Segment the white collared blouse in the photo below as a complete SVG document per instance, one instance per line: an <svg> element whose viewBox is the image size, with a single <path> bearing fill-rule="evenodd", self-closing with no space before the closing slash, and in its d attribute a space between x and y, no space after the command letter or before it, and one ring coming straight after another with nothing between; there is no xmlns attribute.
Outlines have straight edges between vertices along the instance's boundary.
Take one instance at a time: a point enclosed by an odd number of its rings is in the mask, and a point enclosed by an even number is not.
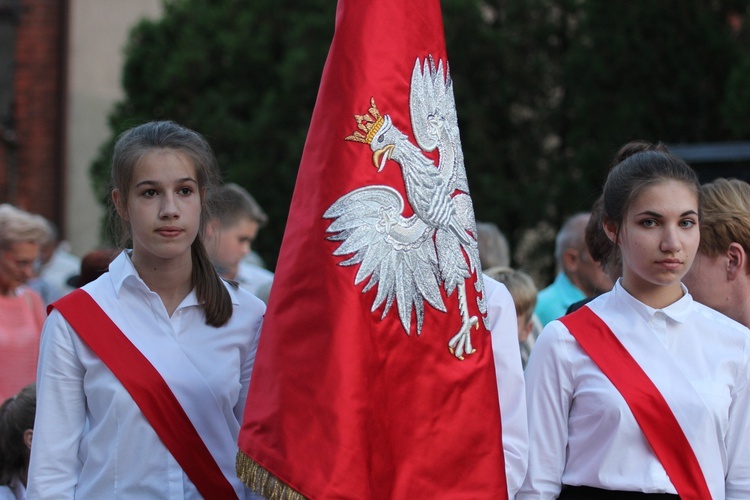
<svg viewBox="0 0 750 500"><path fill-rule="evenodd" d="M603 319L665 397L691 444L715 500L750 498L750 400L749 389L750 331L727 317L694 301L683 285L684 297L664 309L654 309L640 302L626 292L618 281L613 290L588 303L591 310ZM525 372L529 418L530 448L529 472L517 498L526 499L555 499L563 484L652 493L677 493L663 467L654 454L623 398L560 321L553 321L543 331L536 343Z"/></svg>
<svg viewBox="0 0 750 500"><path fill-rule="evenodd" d="M148 498L175 499L200 498L199 494L119 381L71 328L58 311L53 310L44 326L37 382L37 409L30 465L28 498ZM84 288L99 305L162 374L223 471L242 498L244 488L236 477L234 465L238 437L265 307L261 301L246 291L228 286L234 309L230 321L219 329L206 325L203 310L192 291L169 317L159 295L149 289L138 275L127 253L123 252L110 265L109 272Z"/></svg>

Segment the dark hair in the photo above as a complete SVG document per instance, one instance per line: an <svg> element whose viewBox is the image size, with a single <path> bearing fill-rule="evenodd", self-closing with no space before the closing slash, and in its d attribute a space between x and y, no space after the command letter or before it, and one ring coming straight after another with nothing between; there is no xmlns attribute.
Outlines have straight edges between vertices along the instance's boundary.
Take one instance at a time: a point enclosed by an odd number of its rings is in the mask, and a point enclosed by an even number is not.
<svg viewBox="0 0 750 500"><path fill-rule="evenodd" d="M79 288L95 280L104 273L108 271L109 264L117 257L119 250L112 248L104 248L91 251L82 258L80 266L80 274L72 276L65 281L67 285L74 288Z"/></svg>
<svg viewBox="0 0 750 500"><path fill-rule="evenodd" d="M670 153L668 147L664 144L660 142L654 144L647 141L639 140L635 140L626 144L619 149L612 161L610 167L612 168L634 154L647 151L658 151L666 153Z"/></svg>
<svg viewBox="0 0 750 500"><path fill-rule="evenodd" d="M654 144L643 141L633 141L622 147L615 157L614 165L607 176L603 191L603 205L605 221L615 223L618 234L626 213L634 199L646 188L654 184L668 180L672 180L684 183L694 191L700 207L700 184L696 172L680 158L670 152L666 146L661 143Z"/></svg>
<svg viewBox="0 0 750 500"><path fill-rule="evenodd" d="M203 193L216 189L220 182L220 174L216 158L207 140L199 133L171 121L154 121L137 126L122 133L118 138L114 148L111 173L111 186L120 192L124 204L127 200L135 168L146 154L155 149L171 150L178 151L188 156L195 166L202 208L199 234L191 245L192 263L192 283L195 288L198 302L203 304L207 324L217 327L226 323L232 315L232 303L229 294L209 258L202 239L202 235L207 217L208 207ZM125 247L131 238L130 226L118 216L115 209L112 214L113 224L120 238L120 246Z"/></svg>
<svg viewBox="0 0 750 500"><path fill-rule="evenodd" d="M594 203L591 210L591 216L585 229L585 244L593 260L599 263L603 271L611 277L618 276L621 272L622 263L618 248L609 238L604 230L604 218L603 198L601 195Z"/></svg>
<svg viewBox="0 0 750 500"><path fill-rule="evenodd" d="M23 388L17 395L6 400L0 407L0 485L9 485L13 478L26 469L28 465L29 452L24 442L24 432L29 429L33 430L36 406L36 397L35 384L32 383Z"/></svg>
<svg viewBox="0 0 750 500"><path fill-rule="evenodd" d="M593 260L603 265L607 260L612 250L613 243L607 236L603 229L604 218L603 201L601 195L592 206L590 218L585 229L585 244Z"/></svg>

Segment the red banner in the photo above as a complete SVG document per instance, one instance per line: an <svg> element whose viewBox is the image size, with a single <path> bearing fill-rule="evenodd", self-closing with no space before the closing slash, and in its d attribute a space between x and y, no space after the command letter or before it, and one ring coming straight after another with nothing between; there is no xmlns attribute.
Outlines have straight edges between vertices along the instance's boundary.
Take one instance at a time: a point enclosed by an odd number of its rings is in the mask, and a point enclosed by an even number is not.
<svg viewBox="0 0 750 500"><path fill-rule="evenodd" d="M374 2L339 0L336 27L305 146L259 346L239 442L238 473L245 483L265 495L292 490L308 498L400 499L405 498L505 498L506 491L497 386L486 318L473 212L464 169L439 1L381 0Z"/></svg>

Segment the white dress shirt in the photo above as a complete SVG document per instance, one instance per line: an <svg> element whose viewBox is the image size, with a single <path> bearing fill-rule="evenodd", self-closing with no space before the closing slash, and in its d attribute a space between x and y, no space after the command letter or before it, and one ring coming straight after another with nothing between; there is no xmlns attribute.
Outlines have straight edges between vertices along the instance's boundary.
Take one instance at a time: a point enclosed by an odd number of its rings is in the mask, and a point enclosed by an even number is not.
<svg viewBox="0 0 750 500"><path fill-rule="evenodd" d="M685 296L665 309L654 309L640 302L626 292L618 281L613 290L587 304L606 323L664 396L694 451L714 500L750 498L750 398L748 394L750 331L738 323L694 301L684 288ZM555 320L545 328L537 341L526 369L530 443L529 473L517 498L557 498L562 484L584 485L612 490L639 491L650 493L677 493L662 465L656 457L622 396L583 350L561 322Z"/></svg>
<svg viewBox="0 0 750 500"><path fill-rule="evenodd" d="M106 366L71 328L58 311L53 310L43 330L37 385L37 409L29 475L28 497L36 499L63 498L101 499L106 498L193 499L201 496L145 418L129 394ZM150 290L139 277L127 254L123 251L110 266L110 271L84 288L115 323L160 372L181 404L222 470L242 499L246 490L236 477L234 466L239 431L265 307L261 301L245 291L227 286L234 306L231 320L219 329L206 325L204 313L192 291L169 317L159 295Z"/></svg>
<svg viewBox="0 0 750 500"><path fill-rule="evenodd" d="M267 303L267 302L274 276L274 273L262 267L251 264L243 260L239 264L236 279L240 286Z"/></svg>
<svg viewBox="0 0 750 500"><path fill-rule="evenodd" d="M526 474L528 461L528 436L525 385L518 340L515 306L510 294L504 285L485 275L483 278L488 309L487 315L490 323L491 339L496 372L501 412L503 446L509 499L512 499L520 487Z"/></svg>

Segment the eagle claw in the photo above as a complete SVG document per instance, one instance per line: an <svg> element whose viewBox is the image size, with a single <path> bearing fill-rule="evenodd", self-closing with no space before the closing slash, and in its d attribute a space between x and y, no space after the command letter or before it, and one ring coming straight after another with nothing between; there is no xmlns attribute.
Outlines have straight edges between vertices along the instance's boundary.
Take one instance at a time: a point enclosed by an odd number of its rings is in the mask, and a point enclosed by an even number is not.
<svg viewBox="0 0 750 500"><path fill-rule="evenodd" d="M478 319L476 316L472 316L466 321L462 322L461 328L457 334L452 337L448 344L449 350L454 356L460 360L464 360L464 354L469 355L476 352L471 343L471 335L470 335L472 327L477 326L478 328Z"/></svg>

